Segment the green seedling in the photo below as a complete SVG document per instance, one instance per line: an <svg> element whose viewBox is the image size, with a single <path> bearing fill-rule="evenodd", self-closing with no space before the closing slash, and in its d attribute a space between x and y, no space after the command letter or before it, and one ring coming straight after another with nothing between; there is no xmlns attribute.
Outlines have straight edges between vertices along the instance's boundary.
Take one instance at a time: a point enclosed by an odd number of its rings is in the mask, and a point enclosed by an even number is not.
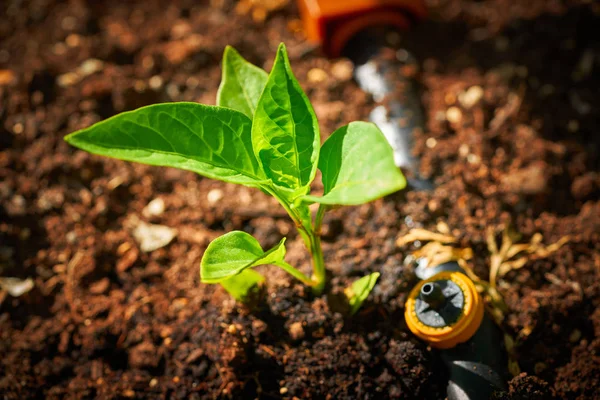
<svg viewBox="0 0 600 400"><path fill-rule="evenodd" d="M224 53L222 81L218 91L217 106L183 102L152 105L118 115L67 136L65 140L72 145L95 154L147 164L172 167L193 171L206 177L257 188L277 199L293 220L312 257L314 269L309 277L285 262L285 239L272 249L264 251L256 239L244 232L234 231L215 239L208 247L201 262L201 282L214 284L219 283L236 299L244 301L265 279L251 268L265 264L278 266L320 294L326 285L326 272L320 240L320 231L325 211L335 206L362 204L392 193L406 186L406 180L394 164L392 149L379 129L372 123L353 122L333 132L321 147L319 128L316 116L309 101L292 72L285 46L280 44L270 75L248 62L229 46ZM373 287L379 274L374 273L356 282L346 291L353 313L358 309ZM323 195L310 194L310 188L318 168L322 172ZM308 206L314 203L319 203L314 219Z"/></svg>

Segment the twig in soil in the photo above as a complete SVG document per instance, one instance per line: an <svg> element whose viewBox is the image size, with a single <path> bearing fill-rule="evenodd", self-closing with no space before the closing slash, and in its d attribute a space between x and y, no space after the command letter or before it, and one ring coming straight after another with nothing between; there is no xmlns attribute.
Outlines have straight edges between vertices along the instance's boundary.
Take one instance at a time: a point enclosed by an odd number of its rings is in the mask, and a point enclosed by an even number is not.
<svg viewBox="0 0 600 400"><path fill-rule="evenodd" d="M399 246L403 246L409 243L417 241L427 241L438 242L443 244L456 243L457 239L448 234L432 232L425 229L415 228L410 230L408 234L402 236L397 239L396 244Z"/></svg>
<svg viewBox="0 0 600 400"><path fill-rule="evenodd" d="M74 275L76 269L81 263L84 258L84 252L78 251L69 262L67 266L65 285L65 298L68 304L70 309L71 315L74 321L80 321L84 318L78 313L74 297L74 288L76 284L75 282Z"/></svg>

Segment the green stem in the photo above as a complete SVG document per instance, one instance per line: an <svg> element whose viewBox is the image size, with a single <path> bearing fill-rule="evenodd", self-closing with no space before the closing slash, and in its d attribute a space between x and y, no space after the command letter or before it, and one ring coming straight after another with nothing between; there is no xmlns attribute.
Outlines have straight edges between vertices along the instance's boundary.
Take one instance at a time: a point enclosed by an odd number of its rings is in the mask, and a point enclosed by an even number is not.
<svg viewBox="0 0 600 400"><path fill-rule="evenodd" d="M291 275L305 284L312 287L316 285L316 282L286 262L282 261L276 264L278 266Z"/></svg>
<svg viewBox="0 0 600 400"><path fill-rule="evenodd" d="M320 236L321 234L321 229L324 215L328 208L328 207L322 204L320 204L315 218L314 226L314 230L316 234L316 235Z"/></svg>
<svg viewBox="0 0 600 400"><path fill-rule="evenodd" d="M326 211L327 207L323 205L320 205L315 217L314 226L309 235L311 245L309 249L313 258L314 278L316 284L314 287L315 294L320 294L324 289L326 281L326 271L322 249L320 236L322 223L325 211Z"/></svg>
<svg viewBox="0 0 600 400"><path fill-rule="evenodd" d="M326 272L320 239L320 232L324 213L326 210L326 206L320 205L316 215L314 227L309 223L305 222L296 209L292 208L289 204L280 197L276 191L269 187L262 188L277 199L293 220L307 248L311 254L313 262L313 277L307 281L299 277L294 273L302 274L297 270L288 264L291 270L287 269L282 266L285 270L306 284L312 286L315 294L320 295L324 289L326 281Z"/></svg>

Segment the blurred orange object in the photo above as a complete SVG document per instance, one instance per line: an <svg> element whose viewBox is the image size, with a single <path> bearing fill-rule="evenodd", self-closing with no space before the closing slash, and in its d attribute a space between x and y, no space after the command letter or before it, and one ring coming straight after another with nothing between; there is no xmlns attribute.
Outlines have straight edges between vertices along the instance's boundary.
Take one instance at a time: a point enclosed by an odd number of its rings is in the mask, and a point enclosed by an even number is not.
<svg viewBox="0 0 600 400"><path fill-rule="evenodd" d="M426 8L423 0L298 0L300 10L308 39L321 45L326 54L332 57L338 57L348 40L363 29L374 26L394 26L402 30L408 29L413 21L423 19L426 14Z"/></svg>

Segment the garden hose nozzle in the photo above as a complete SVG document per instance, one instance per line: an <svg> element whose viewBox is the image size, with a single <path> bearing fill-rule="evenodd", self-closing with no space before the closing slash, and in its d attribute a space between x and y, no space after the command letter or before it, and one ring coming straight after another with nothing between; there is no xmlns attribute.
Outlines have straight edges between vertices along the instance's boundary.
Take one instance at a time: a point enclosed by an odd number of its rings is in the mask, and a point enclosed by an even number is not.
<svg viewBox="0 0 600 400"><path fill-rule="evenodd" d="M374 26L393 26L403 31L410 27L412 20L425 18L426 10L423 0L300 0L298 4L302 16L305 31L309 40L320 44L325 53L331 57L339 57L347 43L358 33Z"/></svg>
<svg viewBox="0 0 600 400"><path fill-rule="evenodd" d="M457 263L451 262L433 268L417 269L417 275L422 279L410 293L405 305L405 317L408 328L418 337L427 342L434 348L439 349L443 360L450 372L447 394L450 400L481 400L489 399L493 392L505 389L503 354L501 350L502 338L500 331L485 314L483 301L474 284L463 272Z"/></svg>
<svg viewBox="0 0 600 400"><path fill-rule="evenodd" d="M423 129L424 119L414 74L419 69L416 60L408 51L401 49L393 49L388 42L387 35L391 29L397 32L407 31L415 21L423 19L426 14L426 8L423 0L298 0L300 10L308 39L321 45L324 52L330 57L347 56L354 64L354 77L361 89L372 95L376 105L370 114L370 120L380 128L393 150L396 165L409 173L408 182L413 189L431 189L432 185L418 176L418 163L412 155L413 132L417 129Z"/></svg>

